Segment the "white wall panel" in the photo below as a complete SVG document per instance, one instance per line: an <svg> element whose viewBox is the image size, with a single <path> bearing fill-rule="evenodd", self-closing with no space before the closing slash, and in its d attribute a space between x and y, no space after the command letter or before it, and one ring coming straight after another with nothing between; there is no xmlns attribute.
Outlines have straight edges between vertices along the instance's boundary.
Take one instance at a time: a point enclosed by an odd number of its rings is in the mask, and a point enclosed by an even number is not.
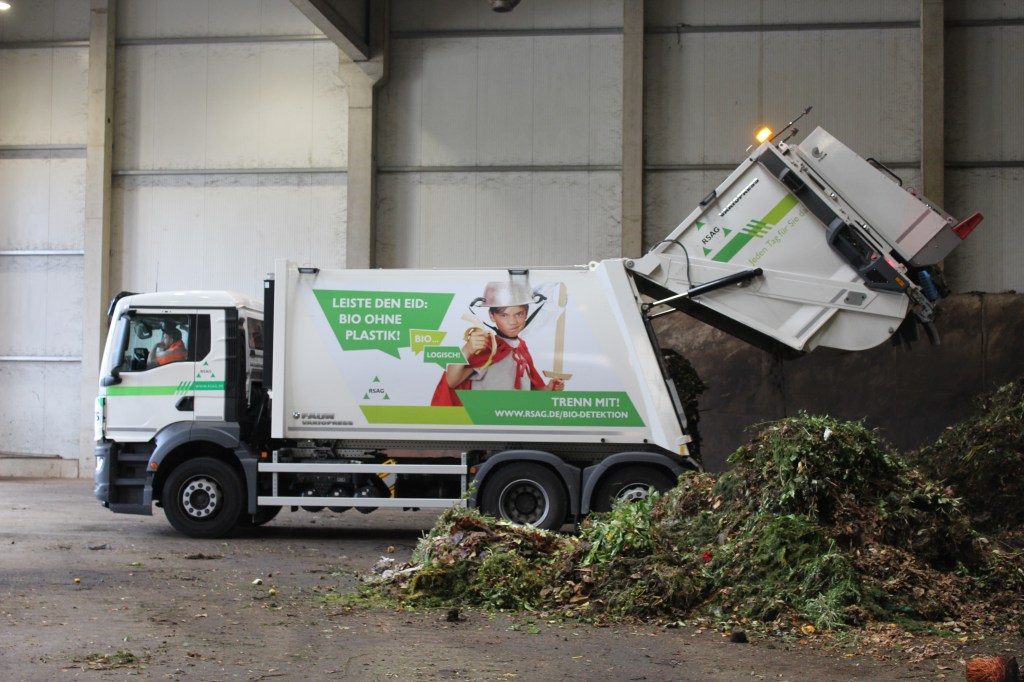
<svg viewBox="0 0 1024 682"><path fill-rule="evenodd" d="M377 137L377 150L380 166L409 165L419 165L421 160L423 103L423 54L427 41L421 40L396 40L391 42L391 60L388 83L377 96L377 118L379 129Z"/></svg>
<svg viewBox="0 0 1024 682"><path fill-rule="evenodd" d="M312 262L322 267L343 267L346 191L344 174L284 174L229 176L172 176L119 178L115 188L111 278L116 288L140 291L190 289L231 289L261 297L263 276L272 270L274 258L288 258L300 262Z"/></svg>
<svg viewBox="0 0 1024 682"><path fill-rule="evenodd" d="M453 39L432 41L422 54L422 84L420 91L422 98L422 131L419 165L465 165L475 163L477 137L477 39Z"/></svg>
<svg viewBox="0 0 1024 682"><path fill-rule="evenodd" d="M486 0L391 0L392 31L494 30L554 29L563 28L620 28L622 21L621 0L527 0L508 13L495 13Z"/></svg>
<svg viewBox="0 0 1024 682"><path fill-rule="evenodd" d="M1024 206L1024 170L1019 168L947 170L946 204L949 211L961 219L979 211L986 217L982 223L946 261L946 271L951 287L957 292L983 291L988 292L1024 291L1024 232L1020 228Z"/></svg>
<svg viewBox="0 0 1024 682"><path fill-rule="evenodd" d="M534 173L532 217L534 238L531 245L532 262L544 265L574 265L621 255L621 231L620 212L621 178L617 172L574 173Z"/></svg>
<svg viewBox="0 0 1024 682"><path fill-rule="evenodd" d="M79 250L83 248L85 149L38 149L49 146L85 146L86 136L88 49L84 47L28 47L0 49L0 145L29 148L0 151L0 251ZM80 410L69 408L79 403L80 367L74 360L82 353L83 263L81 256L0 256L0 308L7 320L18 320L18 324L0 324L0 356L70 358L70 362L0 360L0 451L31 455L59 455L70 458L79 457ZM88 36L89 0L38 0L20 4L0 18L0 42L82 40Z"/></svg>
<svg viewBox="0 0 1024 682"><path fill-rule="evenodd" d="M83 248L85 160L79 152L39 151L16 155L0 152L0 197L6 197L0 201L0 250L45 250L49 249L78 250Z"/></svg>
<svg viewBox="0 0 1024 682"><path fill-rule="evenodd" d="M675 36L653 35L645 40L645 162L649 164L675 164L732 163L740 158L750 138L751 120L756 125L758 114L758 84L757 53L751 55L750 46L757 39L749 33L684 36L680 41Z"/></svg>
<svg viewBox="0 0 1024 682"><path fill-rule="evenodd" d="M337 72L338 50L332 43L263 43L124 47L118 51L115 164L118 169L191 169L343 167L346 163L347 97Z"/></svg>
<svg viewBox="0 0 1024 682"><path fill-rule="evenodd" d="M414 173L386 174L381 177L378 222L378 261L382 267L430 267L571 265L616 256L620 242L618 207L620 184L617 172L537 172L483 173Z"/></svg>
<svg viewBox="0 0 1024 682"><path fill-rule="evenodd" d="M478 42L477 65L477 129L481 132L475 141L477 161L481 164L505 164L528 163L530 156L526 141L531 139L534 125L534 45L532 40L519 38L495 38Z"/></svg>
<svg viewBox="0 0 1024 682"><path fill-rule="evenodd" d="M79 356L82 339L82 258L74 256L7 256L0 258L0 306L7 320L17 320L18 324L0 324L0 356Z"/></svg>
<svg viewBox="0 0 1024 682"><path fill-rule="evenodd" d="M552 225L534 225L539 197L535 197L535 174L524 173L482 173L465 179L472 183L473 201L467 207L469 227L466 244L471 246L471 261L467 260L464 265L497 266L531 265L543 262L536 257L538 242L551 234ZM424 263L431 262L424 253Z"/></svg>
<svg viewBox="0 0 1024 682"><path fill-rule="evenodd" d="M622 140L619 131L621 120L614 114L622 108L608 105L609 100L621 101L621 37L603 37L574 36L532 38L535 63L533 161L540 164L555 164L616 163L620 154L610 154L609 144L601 144L599 149L609 155L601 160L590 143L597 140ZM605 71L592 80L592 68ZM603 105L598 109L591 105L598 100Z"/></svg>
<svg viewBox="0 0 1024 682"><path fill-rule="evenodd" d="M86 48L33 48L0 50L0 145L85 144L88 54Z"/></svg>
<svg viewBox="0 0 1024 682"><path fill-rule="evenodd" d="M118 36L126 39L226 36L299 35L320 34L313 24L287 0L129 0L118 3Z"/></svg>
<svg viewBox="0 0 1024 682"><path fill-rule="evenodd" d="M749 32L648 36L646 54L646 160L652 164L683 164L734 163L740 159L760 122L780 127L811 105L812 113L797 126L808 131L819 124L865 155L893 161L910 161L918 159L919 80L920 62L916 32L905 28L880 31L824 31L755 33Z"/></svg>
<svg viewBox="0 0 1024 682"><path fill-rule="evenodd" d="M0 42L74 40L87 39L89 32L90 0L28 0L9 12L0 13Z"/></svg>
<svg viewBox="0 0 1024 682"><path fill-rule="evenodd" d="M622 103L623 41L621 36L591 36L589 40L589 97L587 112L589 135L589 163L620 165L622 157Z"/></svg>
<svg viewBox="0 0 1024 682"><path fill-rule="evenodd" d="M143 130L152 140L153 158L150 165L143 161L142 168L204 168L207 130L206 124L207 94L207 47L189 46L155 46L151 112L153 118Z"/></svg>
<svg viewBox="0 0 1024 682"><path fill-rule="evenodd" d="M588 110L590 81L588 39L583 37L532 38L537 61L534 107L535 119L532 155L535 162L542 164L568 163L573 164L586 163L589 153L589 121Z"/></svg>
<svg viewBox="0 0 1024 682"><path fill-rule="evenodd" d="M423 39L394 41L392 76L381 98L381 166L618 164L621 154L621 36L526 37L508 38Z"/></svg>
<svg viewBox="0 0 1024 682"><path fill-rule="evenodd" d="M25 362L0 362L0 427L0 452L28 455L60 456L74 459L78 456L81 411L75 407L80 403L81 372L79 363Z"/></svg>
<svg viewBox="0 0 1024 682"><path fill-rule="evenodd" d="M259 67L261 47L256 44L212 46L208 48L211 58L208 63L207 87L209 95L206 105L204 127L207 132L204 163L213 168L255 168L260 166L260 124L261 114L260 99L261 92Z"/></svg>
<svg viewBox="0 0 1024 682"><path fill-rule="evenodd" d="M1024 60L1021 55L1024 44L1024 26L950 28L946 50L947 80L947 155L953 161L1024 161ZM1018 3L1018 17L1024 17L1024 3Z"/></svg>
<svg viewBox="0 0 1024 682"><path fill-rule="evenodd" d="M827 129L861 154L891 161L916 161L920 159L919 130L921 90L920 81L921 66L919 32L915 29L893 29L874 31L830 31L823 34L821 53L823 64L821 84L809 94L814 97L811 122ZM781 74L785 64L779 64L776 73ZM794 112L782 121L789 121L798 112Z"/></svg>

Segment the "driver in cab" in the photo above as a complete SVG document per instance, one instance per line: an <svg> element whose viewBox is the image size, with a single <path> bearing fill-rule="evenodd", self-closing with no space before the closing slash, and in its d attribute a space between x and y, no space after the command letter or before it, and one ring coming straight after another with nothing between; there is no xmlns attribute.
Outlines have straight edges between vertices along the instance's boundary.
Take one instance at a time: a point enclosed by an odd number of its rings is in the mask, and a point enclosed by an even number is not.
<svg viewBox="0 0 1024 682"><path fill-rule="evenodd" d="M185 360L187 352L182 339L182 334L175 324L163 323L162 328L162 340L155 345L149 356L148 363L149 368Z"/></svg>

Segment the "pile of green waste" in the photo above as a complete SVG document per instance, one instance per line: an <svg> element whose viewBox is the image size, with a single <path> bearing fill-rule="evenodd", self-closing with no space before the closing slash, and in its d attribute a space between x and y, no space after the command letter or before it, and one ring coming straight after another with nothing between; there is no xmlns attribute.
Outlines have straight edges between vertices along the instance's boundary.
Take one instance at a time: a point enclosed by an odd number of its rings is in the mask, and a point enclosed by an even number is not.
<svg viewBox="0 0 1024 682"><path fill-rule="evenodd" d="M410 563L373 583L404 603L530 610L603 621L627 618L668 621L730 617L766 622L792 618L825 629L879 622L925 623L954 620L1019 618L1024 604L1024 563L1018 550L979 533L973 501L957 499L958 492L913 468L864 425L819 416L803 415L768 424L730 457L731 470L720 474L690 473L672 491L586 518L577 535L563 535L515 526L456 508L445 513L419 544ZM1021 442L1021 389L1015 385L1016 426L1006 425L1004 416L980 415L972 447L950 446L962 462L950 462L951 471L974 473L992 500L1017 495L1013 510L1020 514L1019 491L1002 489L1019 470L1020 446L1011 447L1002 455L1019 463L1010 470L1008 460L978 464L979 457L1000 456L979 438L985 432L1001 443ZM954 428L931 448L941 448L954 434L964 444L969 437ZM926 450L933 462L952 457L940 450Z"/></svg>
<svg viewBox="0 0 1024 682"><path fill-rule="evenodd" d="M1024 529L1024 418L1024 379L1019 379L982 398L975 415L950 428L932 444L913 454L912 461L917 467L935 479L949 484L957 497L961 498L977 529L990 533L1016 532Z"/></svg>

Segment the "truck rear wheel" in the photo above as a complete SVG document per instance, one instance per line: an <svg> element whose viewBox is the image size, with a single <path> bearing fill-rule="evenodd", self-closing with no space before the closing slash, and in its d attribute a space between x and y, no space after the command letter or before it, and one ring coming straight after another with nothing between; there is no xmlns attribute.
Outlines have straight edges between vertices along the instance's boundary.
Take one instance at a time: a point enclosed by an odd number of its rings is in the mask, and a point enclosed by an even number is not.
<svg viewBox="0 0 1024 682"><path fill-rule="evenodd" d="M667 474L661 470L648 466L633 465L617 469L606 475L604 479L597 488L591 507L596 512L609 512L617 500L633 501L647 498L650 487L659 492L664 492L674 487L675 481Z"/></svg>
<svg viewBox="0 0 1024 682"><path fill-rule="evenodd" d="M216 459L204 457L185 461L173 470L164 485L162 502L166 517L172 526L180 532L192 538L214 538L224 536L238 524L243 510L243 485L239 476L229 465Z"/></svg>
<svg viewBox="0 0 1024 682"><path fill-rule="evenodd" d="M558 530L565 521L567 506L564 488L557 475L542 465L527 463L506 465L488 477L481 498L481 508L485 513L522 525L529 525L548 530Z"/></svg>

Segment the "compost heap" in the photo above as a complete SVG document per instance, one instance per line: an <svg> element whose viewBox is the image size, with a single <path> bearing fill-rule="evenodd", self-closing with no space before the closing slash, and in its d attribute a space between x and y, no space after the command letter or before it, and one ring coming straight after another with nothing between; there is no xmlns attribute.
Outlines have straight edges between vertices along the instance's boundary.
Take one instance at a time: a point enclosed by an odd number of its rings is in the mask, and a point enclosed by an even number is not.
<svg viewBox="0 0 1024 682"><path fill-rule="evenodd" d="M937 480L949 482L970 515L976 529L991 534L1005 534L1008 541L1021 537L1020 532L1024 527L1024 421L1024 379L1019 379L980 399L974 416L948 429L932 444L913 454L911 460L922 471Z"/></svg>
<svg viewBox="0 0 1024 682"><path fill-rule="evenodd" d="M959 501L948 484L924 477L862 425L819 416L803 415L771 423L730 457L731 470L720 474L695 473L684 475L674 490L585 519L578 535L563 535L512 525L460 509L448 510L419 544L408 565L380 567L367 581L406 603L532 610L602 621L636 618L666 622L710 618L769 623L788 619L826 629L878 623L918 624L939 621L985 622L1000 628L1019 620L1024 600L1021 549L982 535L974 528L973 505ZM949 464L954 471L974 467L982 452L991 459L977 470L996 469L1009 479L1020 470L998 461L998 449L981 444L986 434L1010 443L1010 432L1020 444L1023 415L1020 386L998 393L986 407L992 413L1004 398L1017 403L995 427L977 429L973 448L952 447L966 462ZM1020 445L1003 453L1019 462ZM933 449L962 432L954 428ZM985 487L1001 482L987 475ZM988 424L989 417L982 413L977 424ZM944 456L931 449L934 461Z"/></svg>

